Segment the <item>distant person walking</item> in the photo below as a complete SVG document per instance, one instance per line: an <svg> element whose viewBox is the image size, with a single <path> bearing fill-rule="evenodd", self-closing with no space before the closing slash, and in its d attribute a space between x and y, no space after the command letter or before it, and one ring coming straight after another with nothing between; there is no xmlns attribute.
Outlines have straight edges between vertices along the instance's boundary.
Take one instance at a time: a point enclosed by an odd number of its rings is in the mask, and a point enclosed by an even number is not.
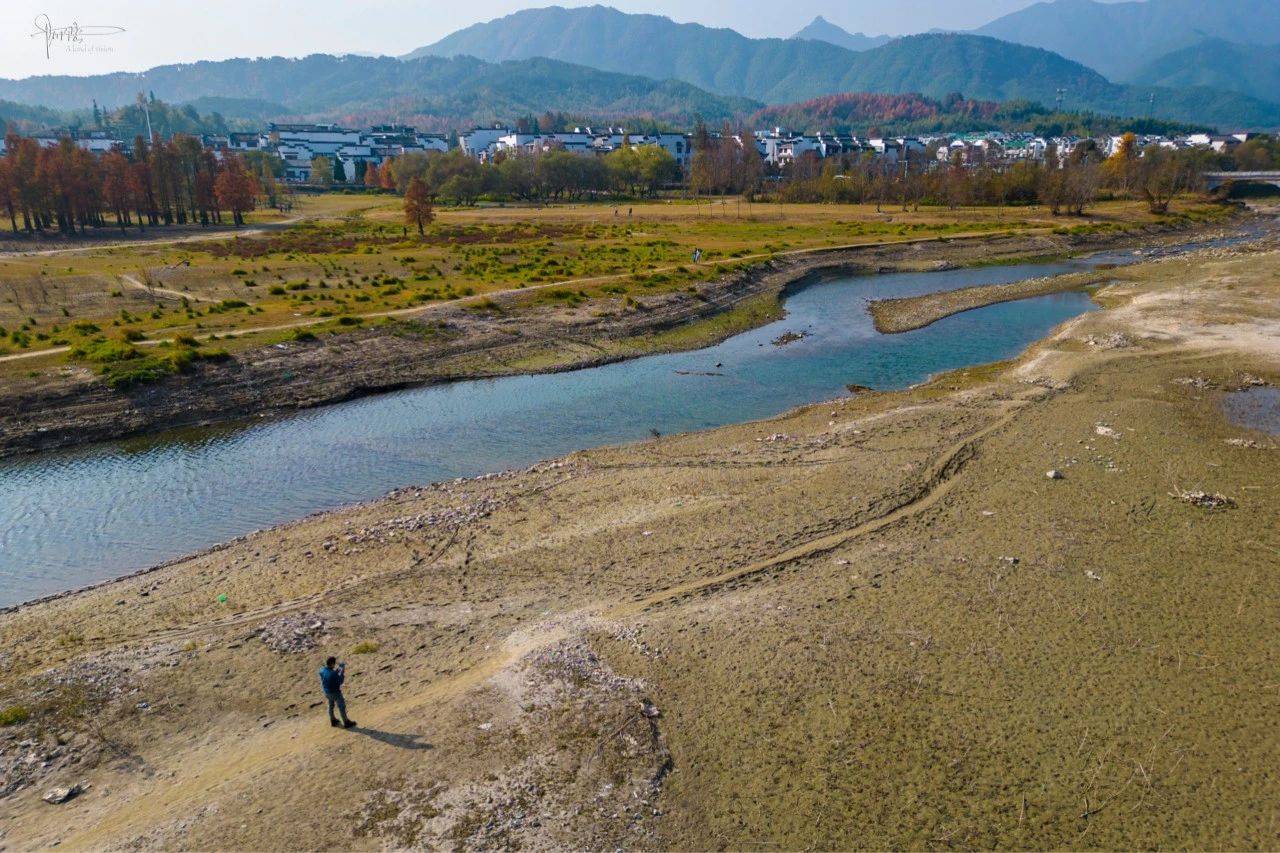
<svg viewBox="0 0 1280 853"><path fill-rule="evenodd" d="M700 248L695 248L692 254L692 262L697 265L700 261L702 256L702 252Z"/></svg>
<svg viewBox="0 0 1280 853"><path fill-rule="evenodd" d="M345 701L341 689L345 679L345 663L338 664L336 658L331 656L326 659L325 666L318 670L323 691L328 703L328 713L331 726L336 727L340 725L346 728L354 727L356 723L347 716ZM341 716L342 722L337 719L334 714L335 704Z"/></svg>

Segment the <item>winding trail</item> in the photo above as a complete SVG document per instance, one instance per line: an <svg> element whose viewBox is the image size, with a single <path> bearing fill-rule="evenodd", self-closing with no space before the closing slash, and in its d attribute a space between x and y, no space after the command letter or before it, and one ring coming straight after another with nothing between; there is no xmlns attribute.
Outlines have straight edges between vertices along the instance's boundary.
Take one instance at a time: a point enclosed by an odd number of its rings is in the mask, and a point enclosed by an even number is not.
<svg viewBox="0 0 1280 853"><path fill-rule="evenodd" d="M0 251L0 257L34 257L53 256L127 247L171 245L217 239L224 237L231 238L236 237L259 236L265 233L286 228L310 217L297 216L276 222L265 223L246 230L238 230L222 227L214 231L168 238L127 240L100 242L86 245L43 250L16 250Z"/></svg>
<svg viewBox="0 0 1280 853"><path fill-rule="evenodd" d="M149 287L132 275L121 273L120 278L131 287L145 292L152 295L159 294L182 300L187 300L193 302L217 302L212 298L186 293L163 287Z"/></svg>

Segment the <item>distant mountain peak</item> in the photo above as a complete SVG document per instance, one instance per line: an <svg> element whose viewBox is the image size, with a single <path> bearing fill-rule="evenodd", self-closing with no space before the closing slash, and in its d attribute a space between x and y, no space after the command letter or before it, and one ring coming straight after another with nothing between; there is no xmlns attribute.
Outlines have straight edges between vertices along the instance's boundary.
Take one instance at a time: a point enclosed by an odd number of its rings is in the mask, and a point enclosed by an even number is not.
<svg viewBox="0 0 1280 853"><path fill-rule="evenodd" d="M851 33L826 19L823 15L819 14L806 26L793 35L791 39L805 39L825 42L856 51L863 51L882 45L890 40L888 36L869 36L862 33Z"/></svg>

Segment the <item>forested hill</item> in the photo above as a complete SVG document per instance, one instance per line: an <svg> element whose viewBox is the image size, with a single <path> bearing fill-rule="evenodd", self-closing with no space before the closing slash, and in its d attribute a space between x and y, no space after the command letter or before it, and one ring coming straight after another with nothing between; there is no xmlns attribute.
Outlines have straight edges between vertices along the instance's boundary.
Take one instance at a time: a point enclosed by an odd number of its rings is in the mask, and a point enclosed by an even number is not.
<svg viewBox="0 0 1280 853"><path fill-rule="evenodd" d="M862 93L844 93L793 104L769 106L752 115L746 123L752 127L783 127L800 132L852 132L860 135L950 133L978 130L1026 131L1044 135L1097 135L1131 130L1144 133L1183 133L1206 129L1200 126L1147 119L1129 119L1085 113L1058 112L1037 103L1026 101L994 102L968 99L955 95L938 100L917 94L893 95Z"/></svg>
<svg viewBox="0 0 1280 853"><path fill-rule="evenodd" d="M1207 39L1158 58L1137 71L1134 76L1134 83L1171 87L1201 86L1235 91L1261 98L1280 98L1280 44L1270 45L1241 44L1218 39Z"/></svg>
<svg viewBox="0 0 1280 853"><path fill-rule="evenodd" d="M1197 87L1171 88L1114 84L1093 70L1048 51L979 36L948 34L928 34L901 38L879 48L851 55L851 63L840 79L838 91L917 92L940 98L951 92L962 92L971 97L989 100L1030 100L1054 105L1059 88L1063 89L1063 108L1119 116L1151 116L1178 121L1227 127L1280 127L1280 105L1238 93Z"/></svg>
<svg viewBox="0 0 1280 853"><path fill-rule="evenodd" d="M262 101L278 103L293 114L344 117L437 117L456 125L552 111L601 117L639 116L689 123L697 116L717 120L752 111L761 105L745 98L711 94L685 82L613 73L546 59L491 63L470 57L426 57L408 62L388 57L333 56L320 54L301 58L242 59L163 66L140 73L123 73L85 77L52 76L0 81L0 98L61 109L85 109L95 100L105 107L132 103L139 92L152 93L162 100L179 103L208 99L233 115L237 104L253 105L254 118L263 118Z"/></svg>
<svg viewBox="0 0 1280 853"><path fill-rule="evenodd" d="M46 108L0 100L0 133L9 131L26 133L60 123L64 117L57 111Z"/></svg>

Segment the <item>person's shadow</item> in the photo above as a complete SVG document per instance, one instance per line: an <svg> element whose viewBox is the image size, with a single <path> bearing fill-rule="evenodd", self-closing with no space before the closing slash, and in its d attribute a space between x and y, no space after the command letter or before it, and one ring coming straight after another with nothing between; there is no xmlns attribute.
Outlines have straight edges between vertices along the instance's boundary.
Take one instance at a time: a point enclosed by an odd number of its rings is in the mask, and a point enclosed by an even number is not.
<svg viewBox="0 0 1280 853"><path fill-rule="evenodd" d="M388 732L357 725L350 730L400 749L417 750L423 750L434 749L433 744L424 741L422 735L410 733L400 733Z"/></svg>

